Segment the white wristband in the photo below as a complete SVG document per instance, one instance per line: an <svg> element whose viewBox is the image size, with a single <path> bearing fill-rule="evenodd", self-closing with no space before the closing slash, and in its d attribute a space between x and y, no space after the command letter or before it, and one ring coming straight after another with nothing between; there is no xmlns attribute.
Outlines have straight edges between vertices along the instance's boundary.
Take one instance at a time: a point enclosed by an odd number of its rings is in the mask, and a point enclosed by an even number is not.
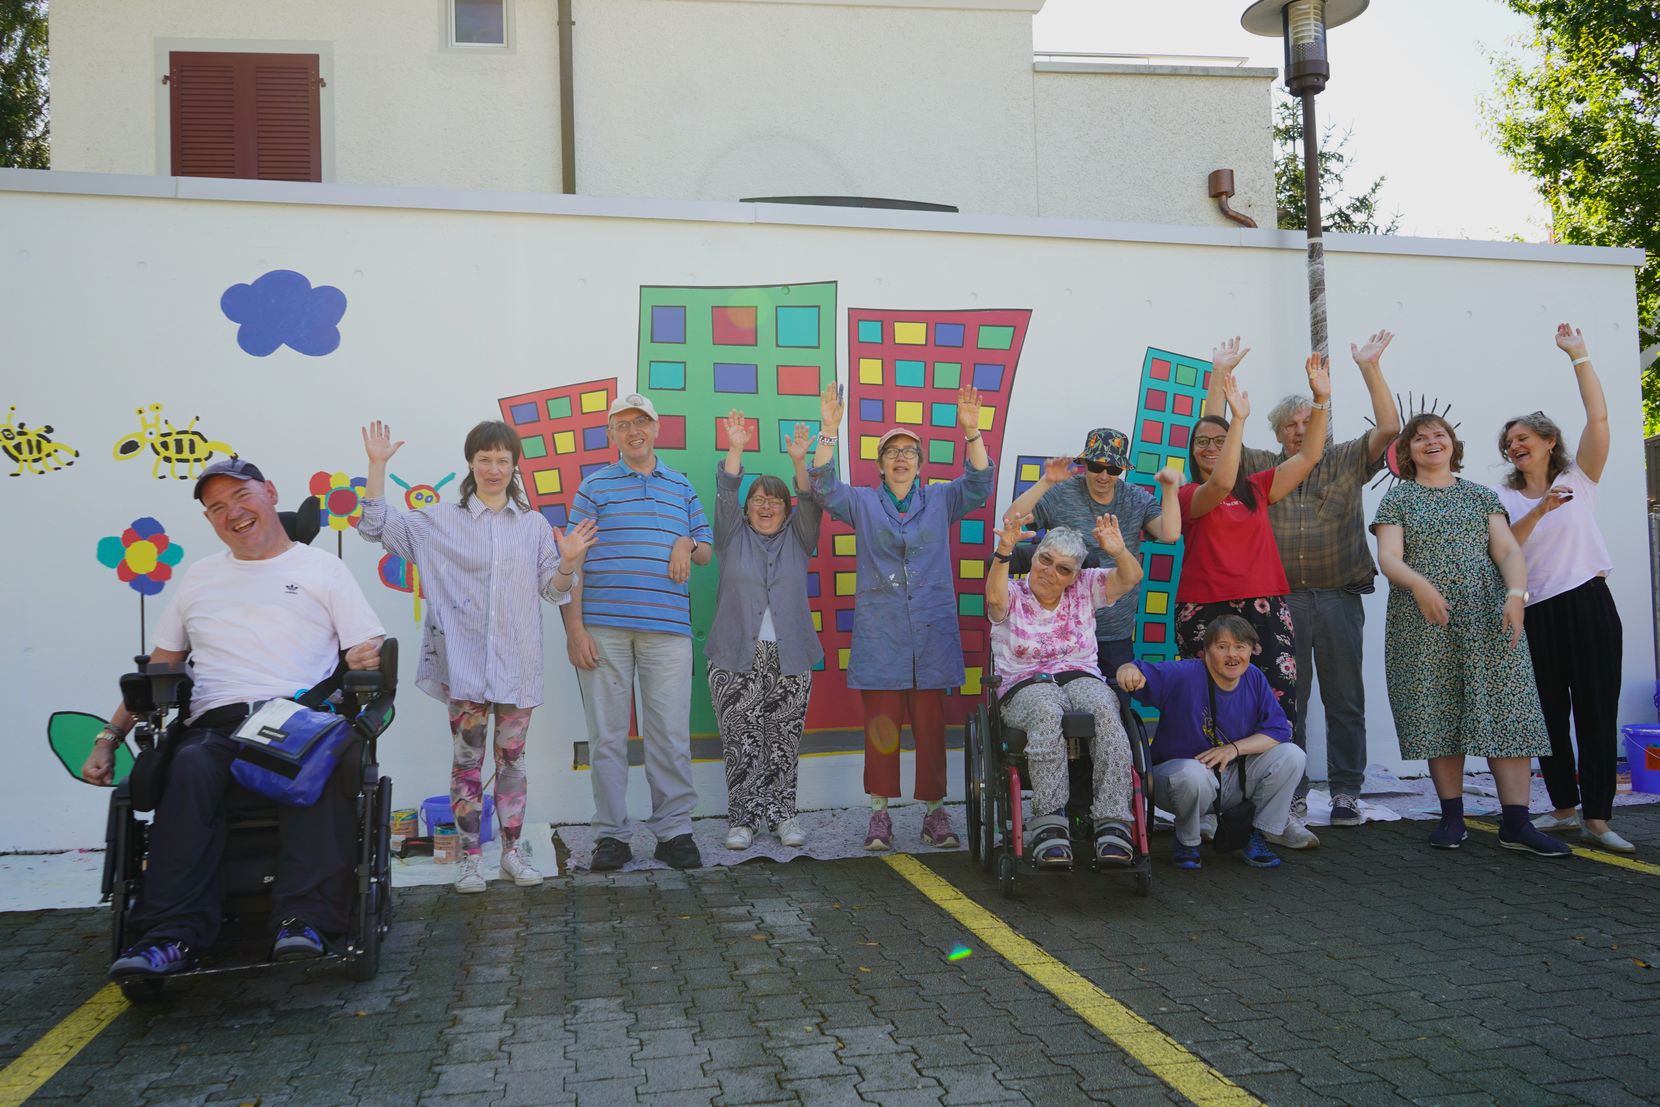
<svg viewBox="0 0 1660 1107"><path fill-rule="evenodd" d="M1572 360L1571 365L1575 367L1587 363L1592 360L1589 355L1585 355Z"/></svg>
<svg viewBox="0 0 1660 1107"><path fill-rule="evenodd" d="M1512 598L1521 598L1525 600L1528 594L1526 589L1518 588L1511 588L1506 591L1507 599Z"/></svg>

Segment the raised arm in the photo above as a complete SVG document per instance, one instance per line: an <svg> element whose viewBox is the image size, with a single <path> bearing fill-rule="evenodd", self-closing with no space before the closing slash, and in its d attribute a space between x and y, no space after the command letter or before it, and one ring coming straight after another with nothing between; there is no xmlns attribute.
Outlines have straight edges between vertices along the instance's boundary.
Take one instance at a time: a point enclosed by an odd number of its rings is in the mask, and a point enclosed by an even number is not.
<svg viewBox="0 0 1660 1107"><path fill-rule="evenodd" d="M1189 504L1191 518L1201 518L1222 503L1231 492L1237 479L1239 468L1244 426L1250 412L1248 393L1239 390L1236 381L1230 375L1223 383L1223 392L1233 416L1227 431L1220 457L1205 483L1197 489Z"/></svg>
<svg viewBox="0 0 1660 1107"><path fill-rule="evenodd" d="M832 381L825 386L820 396L821 408L820 430L811 466L819 469L831 460L839 434L844 408L840 384Z"/></svg>
<svg viewBox="0 0 1660 1107"><path fill-rule="evenodd" d="M750 435L741 410L732 409L724 421L729 444L725 458L717 473L717 491L714 524L714 538L716 547L723 547L742 524L738 494L743 473L742 454L749 441Z"/></svg>
<svg viewBox="0 0 1660 1107"><path fill-rule="evenodd" d="M1311 415L1299 453L1277 466L1268 497L1270 504L1277 502L1296 488L1309 474L1322 457L1325 448L1331 403L1330 394L1329 359L1317 353L1311 353L1304 366L1313 400Z"/></svg>
<svg viewBox="0 0 1660 1107"><path fill-rule="evenodd" d="M980 427L981 399L979 392L970 384L960 388L957 408L959 422L964 434L964 453L968 467L976 471L983 471L991 464Z"/></svg>
<svg viewBox="0 0 1660 1107"><path fill-rule="evenodd" d="M360 538L383 546L391 554L415 562L425 533L424 526L430 521L420 512L394 512L384 497L387 463L403 444L402 440L392 442L389 425L376 420L361 430L368 465L364 495L363 514L357 528Z"/></svg>
<svg viewBox="0 0 1660 1107"><path fill-rule="evenodd" d="M994 558L985 580L985 596L988 619L994 623L1002 623L1007 617L1009 606L1009 559L1018 543L1034 533L1023 528L1032 519L1029 513L1017 514L1011 511L1005 515L1003 527L997 531Z"/></svg>
<svg viewBox="0 0 1660 1107"><path fill-rule="evenodd" d="M1372 335L1362 346L1351 343L1351 353L1360 370L1372 404L1374 425L1367 438L1368 459L1373 462L1383 455L1389 445L1400 433L1401 423L1398 409L1380 367L1381 356L1395 336L1387 330L1381 330Z"/></svg>
<svg viewBox="0 0 1660 1107"><path fill-rule="evenodd" d="M1048 491L1069 479L1073 474L1073 459L1065 457L1050 458L1039 480L1026 490L1011 503L1005 514L1006 519L1009 515L1035 517L1037 506Z"/></svg>
<svg viewBox="0 0 1660 1107"><path fill-rule="evenodd" d="M589 550L597 539L597 524L590 518L563 529L552 528L550 540L544 544L539 568L541 585L540 593L545 600L556 604L565 604L569 602L576 584L576 576Z"/></svg>
<svg viewBox="0 0 1660 1107"><path fill-rule="evenodd" d="M1098 517L1093 533L1096 541L1104 553L1113 559L1113 571L1106 576L1105 587L1106 599L1109 604L1113 603L1140 583L1144 575L1140 559L1130 553L1123 539L1120 526L1116 517L1110 514L1104 514Z"/></svg>
<svg viewBox="0 0 1660 1107"><path fill-rule="evenodd" d="M391 441L389 424L376 420L367 427L360 428L368 464L364 494L365 498L384 498L385 479L388 461L404 444L403 440Z"/></svg>
<svg viewBox="0 0 1660 1107"><path fill-rule="evenodd" d="M1581 332L1562 322L1556 331L1556 343L1572 360L1587 420L1576 451L1576 463L1591 481L1599 482L1607 461L1610 447L1610 437L1607 404L1599 378L1594 369Z"/></svg>
<svg viewBox="0 0 1660 1107"><path fill-rule="evenodd" d="M1160 515L1147 520L1144 527L1146 533L1156 541L1170 543L1178 541L1181 535L1181 517L1178 492L1181 485L1181 474L1173 468L1166 466L1159 471L1155 478L1160 490Z"/></svg>
<svg viewBox="0 0 1660 1107"><path fill-rule="evenodd" d="M821 530L823 507L810 494L810 478L806 463L807 453L812 444L812 435L806 424L798 422L785 448L794 465L795 484L798 494L795 509L790 516L789 523L799 542L809 554L816 548Z"/></svg>
<svg viewBox="0 0 1660 1107"><path fill-rule="evenodd" d="M1226 401L1225 386L1237 366L1251 350L1247 347L1241 349L1241 338L1237 336L1224 340L1212 349L1211 360L1212 368L1205 398L1203 414L1222 414Z"/></svg>
<svg viewBox="0 0 1660 1107"><path fill-rule="evenodd" d="M786 452L792 460L794 483L797 492L804 494L810 490L810 480L806 459L813 440L811 432L806 423L796 422L791 438L786 442Z"/></svg>

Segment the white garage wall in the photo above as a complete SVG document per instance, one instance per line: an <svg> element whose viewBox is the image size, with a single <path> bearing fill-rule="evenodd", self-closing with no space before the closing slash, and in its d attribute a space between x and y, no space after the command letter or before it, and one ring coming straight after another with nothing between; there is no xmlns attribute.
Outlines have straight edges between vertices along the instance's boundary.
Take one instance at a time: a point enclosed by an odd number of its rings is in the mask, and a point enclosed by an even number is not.
<svg viewBox="0 0 1660 1107"><path fill-rule="evenodd" d="M192 560L218 547L182 481L152 481L147 460L114 461L110 445L138 427L133 408L157 401L262 465L292 504L315 469L362 470L359 424L379 416L409 440L394 470L420 481L460 468L459 441L473 421L496 416L499 396L604 377L633 382L641 284L732 285L837 280L839 309L1029 307L1033 312L1007 428L1005 455L1071 450L1092 425L1130 425L1146 347L1206 356L1217 338L1241 332L1254 349L1242 372L1261 409L1297 383L1307 340L1303 264L1297 236L1277 232L350 188L6 171L0 171L0 376L18 416L82 452L72 469L0 482L8 540L0 548L6 632L0 646L0 691L11 712L8 771L0 785L0 850L93 846L102 839L104 794L71 781L45 750L45 719L60 708L107 714L137 641L137 597L94 560L96 542L141 515L156 515ZM1650 719L1653 670L1631 251L1335 237L1328 242L1334 346L1384 326L1400 334L1385 364L1392 385L1450 403L1471 444L1467 477L1498 479L1492 438L1505 415L1542 407L1577 430L1579 408L1572 376L1550 338L1557 320L1574 320L1589 336L1612 401L1615 445L1598 510L1618 568L1611 582L1627 623L1624 720ZM295 269L349 297L339 350L317 359L283 348L263 360L242 353L218 302L225 288L279 268ZM530 817L572 822L591 815L587 777L568 768L584 726L557 616L547 612L549 702L532 721ZM403 805L446 788L450 743L442 709L407 684L382 756ZM1382 675L1383 593L1369 600L1367 688L1373 760L1398 765ZM345 557L390 629L414 644L409 600L375 581L379 550L348 534ZM801 772L808 807L856 803L860 757L811 758ZM1362 432L1365 401L1346 352L1335 361L1338 434ZM697 766L702 814L724 810L721 769ZM1013 480L1007 464L999 478L998 505L1008 503ZM634 811L647 810L644 782L636 772ZM1271 444L1259 417L1249 440Z"/></svg>

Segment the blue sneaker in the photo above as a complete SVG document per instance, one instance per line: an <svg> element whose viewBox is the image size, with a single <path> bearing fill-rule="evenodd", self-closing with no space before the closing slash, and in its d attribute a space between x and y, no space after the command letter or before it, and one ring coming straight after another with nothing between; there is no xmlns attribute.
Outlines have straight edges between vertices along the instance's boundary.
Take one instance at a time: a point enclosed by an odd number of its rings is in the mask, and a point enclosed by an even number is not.
<svg viewBox="0 0 1660 1107"><path fill-rule="evenodd" d="M1173 847L1172 858L1173 862L1177 868L1187 870L1199 870L1202 866L1202 860L1199 845L1184 845L1178 841Z"/></svg>
<svg viewBox="0 0 1660 1107"><path fill-rule="evenodd" d="M276 936L271 955L272 959L278 961L299 960L323 956L327 953L325 944L319 933L311 926L298 919L288 919L283 922Z"/></svg>
<svg viewBox="0 0 1660 1107"><path fill-rule="evenodd" d="M1467 829L1462 821L1452 822L1444 819L1430 835L1429 842L1433 848L1450 850L1459 848L1468 837Z"/></svg>
<svg viewBox="0 0 1660 1107"><path fill-rule="evenodd" d="M1248 865L1257 868L1273 868L1281 865L1281 860L1269 847L1261 831L1254 828L1242 852L1242 857Z"/></svg>
<svg viewBox="0 0 1660 1107"><path fill-rule="evenodd" d="M129 948L111 964L107 974L114 978L133 977L159 977L187 971L196 967L197 959L188 944L178 940L162 939L137 943Z"/></svg>

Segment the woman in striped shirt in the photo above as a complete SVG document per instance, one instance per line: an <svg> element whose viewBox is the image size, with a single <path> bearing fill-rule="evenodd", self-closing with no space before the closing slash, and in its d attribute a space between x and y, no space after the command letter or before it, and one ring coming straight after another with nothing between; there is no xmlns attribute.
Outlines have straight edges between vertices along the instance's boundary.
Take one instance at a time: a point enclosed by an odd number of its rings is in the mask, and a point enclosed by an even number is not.
<svg viewBox="0 0 1660 1107"><path fill-rule="evenodd" d="M391 441L389 426L378 421L362 431L369 466L359 535L416 566L427 603L417 687L448 705L453 744L451 805L464 852L455 887L459 893L483 892L487 884L480 870L481 766L490 716L495 714L495 809L501 821L501 875L524 887L543 881L520 841L527 796L522 754L531 711L543 702L542 599L557 605L568 602L577 570L597 534L591 519L562 532L530 508L516 473L522 453L518 432L501 421L481 422L468 433L463 447L469 470L460 487L460 501L406 512L390 512L383 496L387 462L404 443Z"/></svg>

